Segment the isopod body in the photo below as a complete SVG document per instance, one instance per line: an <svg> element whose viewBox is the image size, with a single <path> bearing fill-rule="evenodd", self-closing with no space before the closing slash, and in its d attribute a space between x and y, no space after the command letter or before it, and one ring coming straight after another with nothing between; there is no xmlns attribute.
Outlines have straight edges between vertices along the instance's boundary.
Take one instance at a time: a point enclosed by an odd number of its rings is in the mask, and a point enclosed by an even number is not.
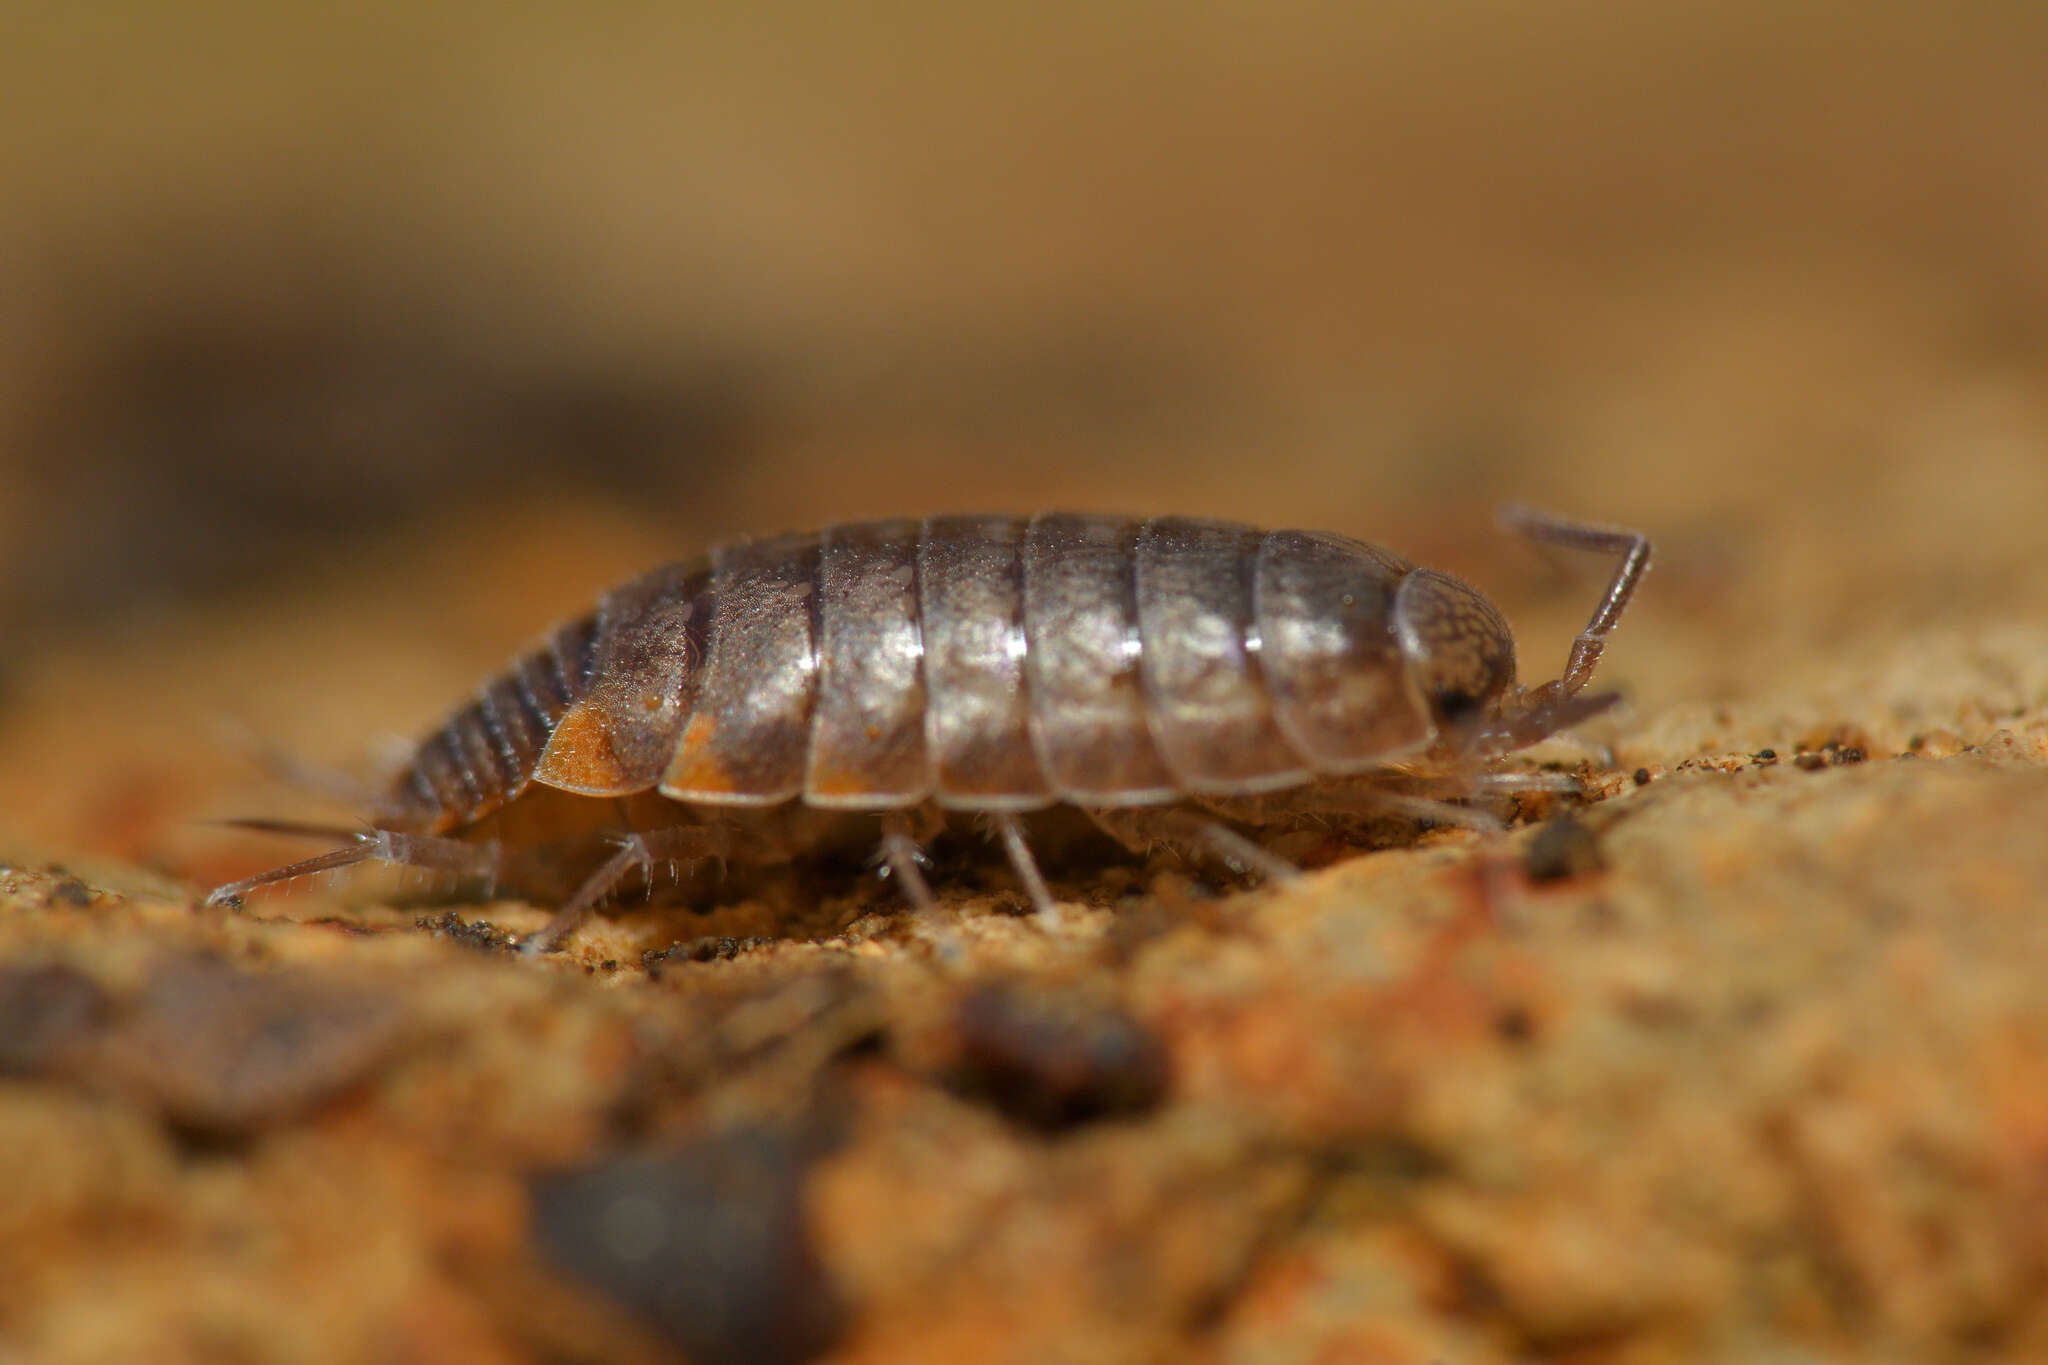
<svg viewBox="0 0 2048 1365"><path fill-rule="evenodd" d="M675 805L666 856L721 856L729 850L702 835L734 808L798 804L833 811L909 812L921 808L983 813L1001 825L1014 857L1024 856L1013 816L1059 803L1099 812L1238 800L1425 763L1462 773L1577 721L1607 702L1577 696L1649 558L1644 538L1515 512L1509 523L1540 540L1621 554L1622 565L1560 680L1518 688L1512 632L1491 602L1465 583L1348 536L1185 518L1132 519L1078 514L881 521L724 545L698 560L662 567L603 596L593 611L552 631L417 746L357 846L224 888L220 897L309 869L372 858L479 869L478 856L451 848L497 813L548 790L597 800L656 795ZM600 868L547 934L553 942L647 847ZM916 868L885 845L910 882Z"/></svg>

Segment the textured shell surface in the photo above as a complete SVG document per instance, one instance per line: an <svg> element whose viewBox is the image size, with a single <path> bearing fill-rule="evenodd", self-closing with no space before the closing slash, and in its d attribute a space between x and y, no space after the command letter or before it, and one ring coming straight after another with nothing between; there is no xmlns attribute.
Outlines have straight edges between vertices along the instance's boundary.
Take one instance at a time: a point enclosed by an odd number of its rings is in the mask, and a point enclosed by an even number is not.
<svg viewBox="0 0 2048 1365"><path fill-rule="evenodd" d="M718 807L803 803L833 810L897 810L925 803L971 811L1027 811L1061 802L1106 808L1261 793L1386 764L1437 740L1443 694L1481 703L1513 682L1513 641L1497 612L1471 588L1362 541L1323 532L1263 531L1229 521L1049 513L1030 518L971 516L868 522L721 546L699 560L662 567L605 595L591 614L557 628L421 744L393 790L393 811L415 827L449 831L492 813L534 783L592 797L657 792L676 801Z"/></svg>

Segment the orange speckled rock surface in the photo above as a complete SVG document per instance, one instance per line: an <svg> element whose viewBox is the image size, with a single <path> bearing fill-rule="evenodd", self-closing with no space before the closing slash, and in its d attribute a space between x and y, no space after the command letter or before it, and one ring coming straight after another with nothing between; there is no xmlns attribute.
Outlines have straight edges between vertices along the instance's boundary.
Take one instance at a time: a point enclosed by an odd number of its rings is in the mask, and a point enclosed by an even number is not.
<svg viewBox="0 0 2048 1365"><path fill-rule="evenodd" d="M1233 10L917 24L925 49L818 12L792 30L549 8L482 45L452 9L375 6L347 41L317 21L246 76L180 68L137 10L136 54L0 43L0 76L42 112L1 135L0 377L0 1361L1214 1362L1218 1365L1571 1365L2048 1359L2048 265L2039 18L2017 5L1954 21L1759 5L1669 7L1668 28L1592 3L1523 21L1495 5L1237 24ZM941 867L928 921L856 867L691 909L614 906L544 961L510 951L551 909L373 871L205 908L203 890L304 850L209 821L350 815L264 775L263 749L366 776L544 628L630 574L724 535L880 515L1046 506L1227 516L1359 534L1477 583L1515 625L1526 680L1553 675L1597 594L1601 571L1491 533L1490 508L1512 500L1645 529L1658 559L1600 667L1628 705L1515 760L1578 773L1585 798L1534 797L1504 836L1441 828L1374 852L1319 844L1300 879L1263 889L1161 858L1047 865L1065 913L1040 925L1004 873Z"/></svg>
<svg viewBox="0 0 2048 1365"><path fill-rule="evenodd" d="M1539 826L1494 841L1456 832L1340 862L1286 887L1205 898L1175 872L1106 899L1063 880L1079 902L1056 930L1019 916L1015 897L949 890L939 938L878 895L841 894L838 931L716 944L702 934L775 932L764 911L618 911L578 938L567 960L524 963L466 921L531 931L546 909L508 903L389 909L339 891L305 892L220 912L158 876L16 856L0 876L1 1327L7 1340L48 1358L642 1358L898 1360L1733 1360L1797 1348L1822 1358L2019 1359L2048 1347L2042 1288L2048 1261L2048 925L2039 888L2048 884L2048 636L2004 628L1937 656L1901 640L1896 658L1846 667L1826 707L1793 695L1612 721L1582 823L1596 852L1561 879L1532 878Z"/></svg>

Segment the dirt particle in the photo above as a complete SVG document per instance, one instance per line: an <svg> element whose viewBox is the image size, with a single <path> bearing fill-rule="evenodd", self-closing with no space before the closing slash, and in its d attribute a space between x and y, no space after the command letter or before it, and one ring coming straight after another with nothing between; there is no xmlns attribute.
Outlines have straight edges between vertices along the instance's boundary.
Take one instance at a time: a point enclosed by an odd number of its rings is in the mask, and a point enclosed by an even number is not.
<svg viewBox="0 0 2048 1365"><path fill-rule="evenodd" d="M667 949L656 951L651 950L643 954L642 965L651 972L657 972L662 966L732 960L756 948L771 945L778 940L766 937L707 936L685 942L673 944Z"/></svg>
<svg viewBox="0 0 2048 1365"><path fill-rule="evenodd" d="M1606 865L1597 834L1589 827L1571 815L1565 815L1543 824L1531 840L1524 855L1524 872L1532 882L1549 882L1599 871Z"/></svg>
<svg viewBox="0 0 2048 1365"><path fill-rule="evenodd" d="M94 891L76 878L66 877L52 889L50 903L81 909L90 906L97 897Z"/></svg>
<svg viewBox="0 0 2048 1365"><path fill-rule="evenodd" d="M1536 1023L1533 1015L1526 1006L1517 1004L1506 1007L1494 1017L1493 1026L1497 1035L1505 1041L1520 1044L1532 1041L1536 1033Z"/></svg>
<svg viewBox="0 0 2048 1365"><path fill-rule="evenodd" d="M485 920L466 921L453 911L446 911L436 916L415 919L415 927L428 931L434 936L482 952L511 952L517 947L517 941L512 935Z"/></svg>

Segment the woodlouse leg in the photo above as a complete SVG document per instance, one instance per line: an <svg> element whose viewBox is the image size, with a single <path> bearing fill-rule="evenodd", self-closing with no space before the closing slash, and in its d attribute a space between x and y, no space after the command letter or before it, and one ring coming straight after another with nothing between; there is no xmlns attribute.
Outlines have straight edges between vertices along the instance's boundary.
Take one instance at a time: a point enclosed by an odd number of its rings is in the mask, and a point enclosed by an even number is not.
<svg viewBox="0 0 2048 1365"><path fill-rule="evenodd" d="M1584 790L1584 784L1571 774L1558 772L1501 770L1481 772L1468 779L1476 789L1489 793L1510 794L1526 792L1577 793Z"/></svg>
<svg viewBox="0 0 2048 1365"><path fill-rule="evenodd" d="M216 727L225 743L241 751L269 775L291 787L362 813L379 809L387 805L382 788L336 768L316 764L296 754L237 717L218 721Z"/></svg>
<svg viewBox="0 0 2048 1365"><path fill-rule="evenodd" d="M699 824L623 834L616 839L617 852L587 877L575 892L561 905L547 924L520 946L522 954L531 958L554 950L583 920L637 870L651 880L655 862L696 860L730 857L733 841L730 831L717 826Z"/></svg>
<svg viewBox="0 0 2048 1365"><path fill-rule="evenodd" d="M1501 509L1497 519L1503 528L1539 542L1563 547L1624 556L1599 605L1574 643L1568 662L1554 688L1564 697L1574 696L1589 682L1603 650L1605 637L1611 632L1651 563L1651 544L1641 533L1571 522L1524 507L1512 506Z"/></svg>
<svg viewBox="0 0 2048 1365"><path fill-rule="evenodd" d="M884 865L914 909L921 913L936 909L937 901L922 871L922 852L910 829L908 818L900 812L890 812L882 821L880 853Z"/></svg>
<svg viewBox="0 0 2048 1365"><path fill-rule="evenodd" d="M1299 876L1299 869L1285 859L1271 853L1251 839L1217 821L1197 821L1193 836L1215 856L1235 870L1255 876L1267 883L1283 882Z"/></svg>
<svg viewBox="0 0 2048 1365"><path fill-rule="evenodd" d="M1408 818L1454 827L1468 828L1484 833L1499 833L1507 829L1505 823L1488 812L1454 802L1405 793L1384 792L1375 794L1365 805L1366 809L1383 809Z"/></svg>
<svg viewBox="0 0 2048 1365"><path fill-rule="evenodd" d="M354 831L276 822L237 821L236 826L276 832L352 839L349 846L216 887L208 893L205 904L215 906L235 901L250 890L304 876L373 861L452 872L497 880L501 852L496 842L470 843L438 836L387 830Z"/></svg>
<svg viewBox="0 0 2048 1365"><path fill-rule="evenodd" d="M1153 808L1090 809L1086 812L1097 826L1135 853L1144 853L1159 842L1184 847L1209 855L1239 873L1251 875L1270 883L1297 877L1299 869L1217 819L1207 818L1189 811Z"/></svg>
<svg viewBox="0 0 2048 1365"><path fill-rule="evenodd" d="M937 913L938 903L922 870L929 865L922 852L920 840L913 825L914 812L898 810L887 813L882 820L879 857L885 872L897 882L914 913L913 931L928 941L939 961L958 964L965 956L964 942L959 932ZM929 812L934 817L925 823L925 834L932 837L944 826L943 817Z"/></svg>
<svg viewBox="0 0 2048 1365"><path fill-rule="evenodd" d="M1324 787L1308 787L1252 799L1250 803L1232 803L1240 813L1237 817L1258 824L1277 823L1300 817L1327 817L1368 816L1379 811L1414 820L1493 833L1505 829L1503 823L1484 810L1448 798L1477 794L1490 781L1492 774L1483 771L1466 774L1448 774L1436 779L1410 779L1441 792L1440 796L1393 790L1364 778Z"/></svg>
<svg viewBox="0 0 2048 1365"><path fill-rule="evenodd" d="M1011 812L995 812L990 818L1011 863L1036 911L1042 920L1057 919L1058 907L1026 843L1020 822Z"/></svg>

